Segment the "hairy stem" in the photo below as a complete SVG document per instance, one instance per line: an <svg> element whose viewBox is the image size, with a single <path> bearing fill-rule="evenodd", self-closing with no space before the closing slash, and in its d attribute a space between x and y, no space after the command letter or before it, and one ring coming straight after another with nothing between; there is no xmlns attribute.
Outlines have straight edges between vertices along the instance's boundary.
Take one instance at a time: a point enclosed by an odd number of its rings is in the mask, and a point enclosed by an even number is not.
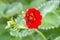
<svg viewBox="0 0 60 40"><path fill-rule="evenodd" d="M35 29L34 30L45 40L47 40L45 37L39 30Z"/></svg>

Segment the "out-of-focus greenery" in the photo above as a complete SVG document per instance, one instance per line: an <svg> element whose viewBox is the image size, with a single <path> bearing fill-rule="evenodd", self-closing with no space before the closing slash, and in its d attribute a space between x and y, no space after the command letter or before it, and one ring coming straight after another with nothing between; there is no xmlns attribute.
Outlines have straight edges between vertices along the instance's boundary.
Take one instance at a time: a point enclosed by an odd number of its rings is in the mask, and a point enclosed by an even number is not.
<svg viewBox="0 0 60 40"><path fill-rule="evenodd" d="M36 32L32 30L25 29L26 27L25 20L24 22L24 17L26 10L33 7L38 9L39 11L40 9L41 14L43 17L41 26L39 26L38 30L42 32L43 35L44 33L44 37L45 36L47 40L60 40L60 0L0 0L0 40L43 40L43 38Z"/></svg>

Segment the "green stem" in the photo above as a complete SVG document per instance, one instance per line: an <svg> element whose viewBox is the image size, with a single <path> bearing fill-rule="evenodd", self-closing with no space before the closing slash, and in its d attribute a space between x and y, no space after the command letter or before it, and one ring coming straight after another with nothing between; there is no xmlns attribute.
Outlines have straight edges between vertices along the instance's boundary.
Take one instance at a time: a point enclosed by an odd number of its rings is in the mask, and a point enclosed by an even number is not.
<svg viewBox="0 0 60 40"><path fill-rule="evenodd" d="M39 30L35 29L34 30L41 36L43 36L41 37L45 40L47 40L45 37Z"/></svg>
<svg viewBox="0 0 60 40"><path fill-rule="evenodd" d="M42 32L36 29L32 29L35 31L45 40L47 40L43 34L41 33ZM28 31L28 28L20 28L23 29L27 29Z"/></svg>

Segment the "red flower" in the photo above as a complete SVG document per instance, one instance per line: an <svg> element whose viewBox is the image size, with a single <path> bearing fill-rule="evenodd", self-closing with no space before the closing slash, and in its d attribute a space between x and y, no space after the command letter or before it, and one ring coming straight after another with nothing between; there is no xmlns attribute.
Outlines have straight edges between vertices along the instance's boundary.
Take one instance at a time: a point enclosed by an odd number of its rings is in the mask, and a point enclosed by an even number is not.
<svg viewBox="0 0 60 40"><path fill-rule="evenodd" d="M40 15L40 11L34 8L30 8L26 13L25 18L26 24L28 28L33 29L37 29L39 25L41 25L42 16Z"/></svg>

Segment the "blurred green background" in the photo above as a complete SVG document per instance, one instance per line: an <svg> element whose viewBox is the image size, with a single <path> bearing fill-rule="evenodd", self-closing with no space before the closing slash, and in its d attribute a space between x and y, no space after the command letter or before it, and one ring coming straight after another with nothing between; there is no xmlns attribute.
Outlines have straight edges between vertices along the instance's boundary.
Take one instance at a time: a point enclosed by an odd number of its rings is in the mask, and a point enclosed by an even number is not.
<svg viewBox="0 0 60 40"><path fill-rule="evenodd" d="M0 40L43 40L43 38L38 33L32 30L27 30L27 29L17 29L18 27L17 26L21 27L21 28L25 28L26 26L25 22L23 20L25 19L23 18L27 9L32 8L32 7L37 8L38 10L40 10L41 14L43 17L41 26L39 26L38 30L41 31L43 35L46 37L47 40L60 40L60 0L0 0ZM12 21L12 25L10 24L10 21ZM13 19L13 21L11 20L11 18ZM6 29L7 26L7 29ZM18 25L16 26L16 25ZM13 18L12 17L13 17ZM17 29L17 30L16 29Z"/></svg>

